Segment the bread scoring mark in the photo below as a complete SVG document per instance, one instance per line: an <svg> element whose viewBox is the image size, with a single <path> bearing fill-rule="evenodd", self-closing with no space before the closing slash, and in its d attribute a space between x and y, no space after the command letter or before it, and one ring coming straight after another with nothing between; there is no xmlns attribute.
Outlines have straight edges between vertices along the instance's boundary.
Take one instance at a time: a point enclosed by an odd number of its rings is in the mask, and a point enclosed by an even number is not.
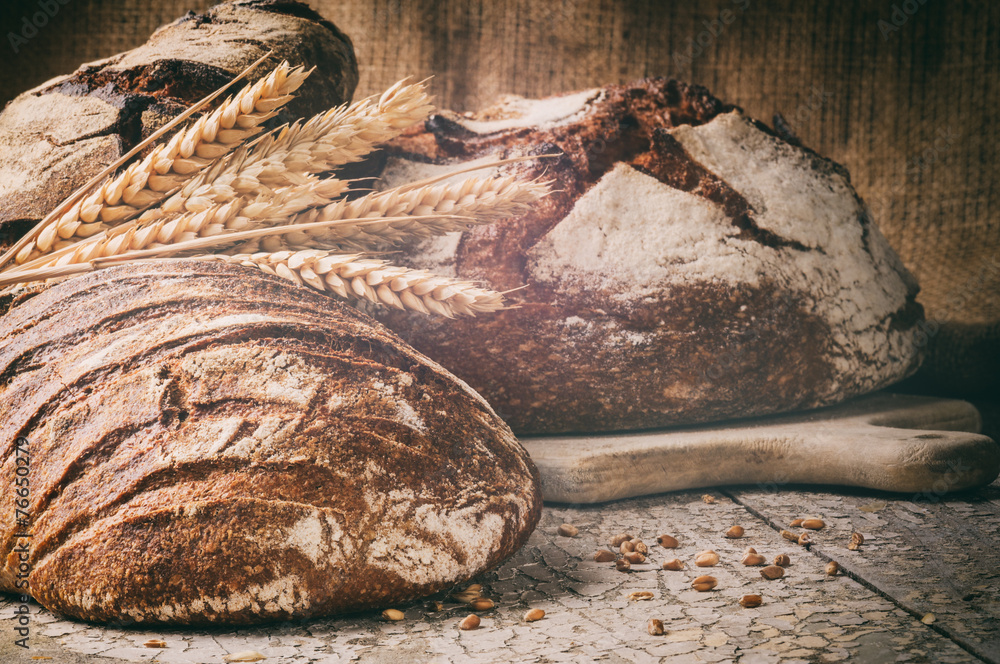
<svg viewBox="0 0 1000 664"><path fill-rule="evenodd" d="M46 453L59 501L47 506L34 532L48 551L36 568L31 589L44 604L87 619L114 619L113 596L140 609L167 607L140 620L202 622L217 619L248 622L369 606L390 596L408 599L477 573L458 544L441 555L454 556L463 577L440 580L434 588L392 580L386 590L362 597L343 570L366 565L367 517L382 521L382 515L365 515L360 486L376 491L415 481L428 492L428 505L467 500L468 518L500 512L506 528L485 561L491 565L518 546L538 517L537 473L510 432L477 393L364 317L274 279L233 268L209 269L180 264L173 273L162 265L115 268L53 287L53 295L84 293L71 306L48 308L52 326L13 336L14 344L35 344L45 361L29 374L18 374L3 398L50 386L22 412L0 409L1 426L26 428ZM226 551L230 515L248 523L267 523L229 551L238 556L262 547L289 564L277 571L312 593L286 615L279 603L231 604L224 589L216 591L216 608L184 588L198 580L189 554L175 556L175 551ZM153 582L146 561L155 559L180 569L176 592L162 601L144 590ZM99 367L77 375L75 361L117 337L136 340L116 346ZM174 501L187 526L159 521L158 510ZM234 325L205 332L198 322L217 319L220 307ZM416 537L446 548L455 544L427 529ZM60 463L67 448L80 471L67 478ZM519 495L517 506L496 507L492 493ZM252 570L244 585L252 589L272 583ZM383 460L363 479L357 471L359 462ZM254 378L272 372L279 388L270 390ZM252 554L247 561L254 570L271 555ZM28 302L15 314L38 321ZM168 302L165 316L157 316L152 302ZM229 352L230 366L212 353L224 347ZM89 591L86 610L72 604ZM260 496L261 508L249 506L246 496ZM243 313L267 318L246 325ZM60 594L66 587L81 594L69 600ZM298 382L286 383L284 373L294 373ZM108 407L116 417L96 417ZM390 566L377 571L396 579ZM178 339L176 331L200 330ZM373 414L348 419L346 412ZM296 498L291 504L271 497ZM84 563L89 555L103 563Z"/></svg>
<svg viewBox="0 0 1000 664"><path fill-rule="evenodd" d="M739 251L726 245L726 240L737 233L720 207L698 196L669 187L625 164L619 163L575 203L570 213L529 250L528 282L547 284L557 289L611 290L633 300L660 292L665 284L671 283L682 268L688 277L711 279L722 271L720 261ZM755 269L745 269L733 277L756 282L758 274Z"/></svg>
<svg viewBox="0 0 1000 664"><path fill-rule="evenodd" d="M780 280L799 292L815 292L815 312L830 325L833 360L841 376L859 374L860 391L868 391L883 381L882 370L893 365L892 357L918 357L917 339L910 331L891 328L892 315L906 306L910 289L884 237L861 223L865 211L843 172L806 150L792 146L762 131L738 112L730 112L700 127L679 127L671 132L694 159L729 184L759 212L754 216L760 228L808 247L822 247L825 253L789 254L784 249L785 262L773 266ZM899 366L899 371L908 371L910 366Z"/></svg>
<svg viewBox="0 0 1000 664"><path fill-rule="evenodd" d="M194 386L190 396L193 403L208 402L229 398L237 390L241 398L276 403L304 406L310 403L325 378L320 368L309 365L297 355L274 348L232 345L206 349L186 355L179 367L182 377ZM229 320L228 324L246 322L242 316Z"/></svg>
<svg viewBox="0 0 1000 664"><path fill-rule="evenodd" d="M231 442L245 423L244 416L233 416L217 419L196 419L190 424L189 434L185 439L191 443L186 446L170 446L167 451L171 465L187 463L209 458L218 454Z"/></svg>
<svg viewBox="0 0 1000 664"><path fill-rule="evenodd" d="M281 445L293 440L300 428L302 421L302 415L290 417L279 415L262 415L259 420L259 424L250 436L239 439L230 446L222 450L223 456L250 460L256 456L268 456L279 450Z"/></svg>
<svg viewBox="0 0 1000 664"><path fill-rule="evenodd" d="M397 422L422 433L427 433L427 427L423 419L413 407L402 396L398 396L394 385L375 378L370 382L371 388L378 392L383 401L393 408L395 416L393 420ZM409 386L402 381L399 382L405 387ZM408 377L410 386L413 378Z"/></svg>
<svg viewBox="0 0 1000 664"><path fill-rule="evenodd" d="M122 613L138 622L172 622L185 623L195 620L202 623L214 617L247 612L259 615L281 616L292 614L297 607L308 606L309 594L298 577L289 575L277 578L268 583L248 585L242 592L225 595L214 595L209 592L191 602L157 604L153 603L125 607ZM69 601L76 599L70 596Z"/></svg>
<svg viewBox="0 0 1000 664"><path fill-rule="evenodd" d="M726 214L740 230L738 238L757 242L773 248L789 247L802 251L823 251L823 247L808 247L794 240L790 240L758 226L755 219L756 212L744 197L730 187L727 183L692 159L683 147L672 135L668 129L660 128L653 132L650 150L630 163L639 170L649 174L672 187L699 195L722 206Z"/></svg>
<svg viewBox="0 0 1000 664"><path fill-rule="evenodd" d="M502 496L470 495L462 496L465 506L443 508L428 497L418 497L411 489L396 489L387 494L367 492L366 497L372 512L382 514L375 527L367 547L367 563L398 575L408 582L417 585L433 585L460 580L472 576L475 570L483 568L503 541L505 521L500 515L484 512L484 504L498 501L503 503L508 514L527 514L530 510L522 497L516 494Z"/></svg>
<svg viewBox="0 0 1000 664"><path fill-rule="evenodd" d="M462 116L453 113L441 114L472 133L482 135L527 128L550 128L570 124L578 120L594 104L602 100L605 94L603 89L597 88L569 94L541 99L529 99L514 95L507 96L496 105L479 113Z"/></svg>
<svg viewBox="0 0 1000 664"><path fill-rule="evenodd" d="M33 592L49 605L90 620L105 620L124 615L141 622L208 623L220 617L228 621L247 622L287 617L333 597L344 580L343 570L351 563L352 545L345 541L335 512L289 501L248 499L187 503L153 511L131 510L92 523L86 532L74 536L58 553L38 566L32 577ZM92 579L88 575L102 564L105 558L117 560L119 564ZM87 577L87 583L71 583L64 577ZM196 528L198 523L211 523L213 528Z"/></svg>
<svg viewBox="0 0 1000 664"><path fill-rule="evenodd" d="M269 317L263 314L243 313L234 315L226 315L207 318L199 317L195 320L190 317L179 316L171 320L164 318L164 324L170 328L170 336L177 340L196 334L203 334L237 325L271 321ZM146 331L135 327L129 327L107 344L86 355L79 357L77 361L77 369L80 373L102 366L107 363L108 358L120 355L122 349L133 347L141 341L142 334Z"/></svg>

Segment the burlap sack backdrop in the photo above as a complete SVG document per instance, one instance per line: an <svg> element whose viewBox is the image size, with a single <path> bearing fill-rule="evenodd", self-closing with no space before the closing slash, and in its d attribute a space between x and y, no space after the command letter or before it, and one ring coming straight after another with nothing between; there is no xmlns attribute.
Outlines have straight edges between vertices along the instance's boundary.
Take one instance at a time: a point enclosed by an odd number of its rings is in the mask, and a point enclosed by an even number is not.
<svg viewBox="0 0 1000 664"><path fill-rule="evenodd" d="M1000 3L984 0L957 3L940 0L792 0L612 1L461 0L312 0L311 4L353 38L362 72L358 96L376 93L403 76L434 77L432 88L440 106L471 110L504 93L538 96L649 76L669 76L701 84L769 124L777 111L803 143L846 165L880 227L922 284L930 355L922 374L924 390L967 395L1000 386L1000 202L996 182L1000 161L998 110L1000 106ZM209 0L5 0L0 10L3 40L0 95L6 100L54 75L71 72L81 63L140 45L159 24L215 4Z"/></svg>

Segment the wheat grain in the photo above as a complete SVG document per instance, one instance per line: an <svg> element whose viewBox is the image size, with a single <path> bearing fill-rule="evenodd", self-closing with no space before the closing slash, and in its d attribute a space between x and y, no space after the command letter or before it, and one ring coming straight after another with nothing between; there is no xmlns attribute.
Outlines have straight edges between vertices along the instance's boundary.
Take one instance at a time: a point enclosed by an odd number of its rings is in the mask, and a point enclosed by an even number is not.
<svg viewBox="0 0 1000 664"><path fill-rule="evenodd" d="M4 267L28 244L36 239L40 231L67 212L73 205L115 172L142 152L207 106L232 86L243 80L255 69L274 53L269 51L247 67L229 82L203 98L164 124L147 137L137 143L125 153L93 176L54 208L0 256L0 268Z"/></svg>
<svg viewBox="0 0 1000 664"><path fill-rule="evenodd" d="M326 249L373 249L414 239L465 229L472 225L488 223L526 211L549 192L547 183L519 181L512 176L483 178L468 178L458 183L414 188L402 187L372 194L350 201L341 199L324 207L301 213L290 221L295 224L323 221L340 222L305 234L298 240L300 245ZM437 220L407 219L408 216L425 218L438 216ZM456 223L455 216L468 219Z"/></svg>
<svg viewBox="0 0 1000 664"><path fill-rule="evenodd" d="M474 316L478 313L493 312L504 308L502 294L464 282L432 274L425 270L415 270L390 265L384 261L363 258L355 254L341 254L318 250L264 252L226 256L215 254L196 257L197 260L212 260L254 267L266 272L321 291L330 292L349 300L364 300L403 310L410 310L453 318L457 316Z"/></svg>
<svg viewBox="0 0 1000 664"><path fill-rule="evenodd" d="M310 73L300 67L292 68L284 61L268 75L225 101L214 111L198 119L191 127L176 134L165 144L158 146L144 159L134 163L80 200L59 218L42 229L35 240L21 249L16 257L17 263L24 263L53 248L59 239L84 238L92 236L137 214L140 210L158 202L208 164L219 158L261 131L260 124L276 114L276 109L291 99L293 93Z"/></svg>
<svg viewBox="0 0 1000 664"><path fill-rule="evenodd" d="M348 186L347 182L331 179L310 181L307 185L279 189L270 197L256 199L235 197L223 204L209 204L195 212L166 216L150 220L135 220L103 232L95 237L61 246L20 267L21 272L52 266L63 266L116 256L129 252L164 247L201 238L208 238L281 223L294 214L310 207L326 203L342 193Z"/></svg>
<svg viewBox="0 0 1000 664"><path fill-rule="evenodd" d="M459 231L522 211L547 193L546 184L519 181L511 177L470 178L460 183L425 187L402 191L390 190L351 201L341 201L307 213L295 214L331 199L344 191L348 183L337 180L316 180L304 185L279 189L273 196L255 199L235 198L222 205L209 202L197 211L147 221L140 219L112 229L90 239L62 247L20 267L26 270L57 265L66 265L119 255L125 252L163 247L179 242L274 226L285 226L282 234L255 238L235 246L229 253L275 252L290 249L374 250L382 245Z"/></svg>

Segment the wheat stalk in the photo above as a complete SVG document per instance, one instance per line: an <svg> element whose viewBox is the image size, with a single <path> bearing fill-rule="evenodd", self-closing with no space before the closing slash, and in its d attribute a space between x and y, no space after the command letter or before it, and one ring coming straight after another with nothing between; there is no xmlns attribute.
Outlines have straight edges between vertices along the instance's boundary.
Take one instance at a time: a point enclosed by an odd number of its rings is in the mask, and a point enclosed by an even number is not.
<svg viewBox="0 0 1000 664"><path fill-rule="evenodd" d="M321 180L278 190L273 197L256 199L234 198L223 204L210 204L197 211L146 221L133 221L90 239L58 249L22 266L22 270L69 265L146 249L153 249L200 238L216 237L224 244L227 234L276 226L284 227L282 234L254 238L229 250L233 253L275 252L290 249L372 249L379 244L396 243L462 230L519 212L545 195L549 189L544 183L519 181L511 177L470 178L458 184L421 187L400 192L390 190L348 202L340 201L313 213L296 214L305 209L327 201L343 192L348 183L337 180Z"/></svg>
<svg viewBox="0 0 1000 664"><path fill-rule="evenodd" d="M22 248L16 256L17 263L24 263L52 249L59 239L84 238L92 236L139 213L142 209L157 203L207 165L223 156L262 130L259 125L276 114L278 108L293 98L292 94L310 73L300 67L292 68L284 61L268 75L225 101L215 111L201 117L189 128L176 134L165 144L158 146L144 159L134 163L80 200L54 222L41 229L35 240Z"/></svg>
<svg viewBox="0 0 1000 664"><path fill-rule="evenodd" d="M97 173L60 203L0 256L0 268L3 268L27 245L35 240L41 230L63 215L78 201L121 167L129 162L136 156L212 102L232 86L246 78L258 66L274 53L269 51L248 66L228 83L209 94L164 124L143 140L134 145L131 149Z"/></svg>
<svg viewBox="0 0 1000 664"><path fill-rule="evenodd" d="M212 260L258 268L263 271L324 292L330 292L350 300L364 300L402 310L410 310L453 318L457 316L474 316L478 313L494 312L504 308L502 294L464 282L432 274L425 270L415 270L391 265L382 260L364 259L359 255L341 254L318 250L266 252L228 256L216 254L194 257L198 260Z"/></svg>
<svg viewBox="0 0 1000 664"><path fill-rule="evenodd" d="M267 145L254 145L254 153L263 158L272 158L277 155L286 169L297 173L320 173L359 160L378 145L394 138L405 129L423 121L433 109L423 83L408 84L404 79L382 94L377 102L367 99L347 106L343 106L315 116L304 123L296 123L280 130ZM285 184L279 170L275 184Z"/></svg>
<svg viewBox="0 0 1000 664"><path fill-rule="evenodd" d="M296 123L270 133L255 142L251 149L244 149L203 172L186 184L159 207L144 214L142 219L149 220L166 214L200 210L212 204L224 203L238 196L267 196L276 188L310 183L310 175L331 170L359 159L378 145L392 139L404 129L424 120L432 109L423 84L407 84L402 80L383 94L377 103L367 100L319 114L304 123Z"/></svg>
<svg viewBox="0 0 1000 664"><path fill-rule="evenodd" d="M310 174L329 170L358 159L380 143L391 139L404 129L425 118L431 109L424 85L400 82L384 94L376 105L368 100L320 114L303 124L296 124L268 134L250 148L241 147L225 158L219 159L185 183L180 190L141 216L140 222L151 222L169 215L206 211L212 206L248 196L272 197L276 188L296 185L334 191L330 181L320 182ZM81 242L79 237L58 240L42 257L56 253L61 262L53 260L33 261L41 252L21 257L21 264L33 267L42 265L67 264L67 246ZM109 226L98 222L81 235L108 235ZM92 243L76 252L80 256L104 255ZM314 206L322 205L347 188L346 183L336 186L335 193L313 202ZM102 247L117 246L120 242L109 237Z"/></svg>
<svg viewBox="0 0 1000 664"><path fill-rule="evenodd" d="M240 252L233 250L233 245L262 237L287 235L321 229L340 222L316 222L305 224L268 226L246 230L230 230L220 234L201 237L180 237L170 243L165 244L152 241L145 249L129 249L124 239L121 251L110 251L104 256L95 256L81 262L61 262L57 265L48 262L43 266L30 268L26 266L0 271L0 286L37 282L77 275L120 264L173 257L190 257L207 249L230 255ZM223 224L236 215L238 224L243 222L233 211L245 205L245 201L234 201L226 205L231 214L220 213L216 220ZM291 250L290 245L283 243L280 250Z"/></svg>
<svg viewBox="0 0 1000 664"><path fill-rule="evenodd" d="M357 159L429 114L429 99L422 84L398 83L380 97L333 109L309 120L272 131L252 143L246 143L302 83L308 73L284 64L242 92L103 184L90 183L59 206L16 248L18 264L0 272L0 286L64 278L118 264L177 257L224 262L252 267L340 297L450 317L503 310L503 295L469 283L395 265L359 254L343 254L344 247L372 251L383 245L457 231L522 212L549 193L547 183L519 181L512 177L468 178L460 182L441 182L459 173L526 159L522 157L479 165L351 200L340 198L350 183L316 175Z"/></svg>
<svg viewBox="0 0 1000 664"><path fill-rule="evenodd" d="M195 212L166 216L150 220L135 220L108 230L87 240L71 243L46 254L9 272L16 274L50 266L64 266L117 256L134 251L160 248L201 238L210 238L273 225L283 222L290 216L309 207L327 203L346 190L348 182L329 179L311 181L307 185L278 189L272 196L254 199L235 196L225 203L207 205Z"/></svg>
<svg viewBox="0 0 1000 664"><path fill-rule="evenodd" d="M326 221L340 222L295 238L286 236L289 242L297 242L304 247L335 249L372 248L465 229L472 225L489 223L524 212L549 193L547 183L521 181L511 176L481 178L468 178L458 183L414 188L405 186L371 194L354 200L339 200L324 207L303 212L291 220L292 224ZM470 219L456 224L452 216Z"/></svg>

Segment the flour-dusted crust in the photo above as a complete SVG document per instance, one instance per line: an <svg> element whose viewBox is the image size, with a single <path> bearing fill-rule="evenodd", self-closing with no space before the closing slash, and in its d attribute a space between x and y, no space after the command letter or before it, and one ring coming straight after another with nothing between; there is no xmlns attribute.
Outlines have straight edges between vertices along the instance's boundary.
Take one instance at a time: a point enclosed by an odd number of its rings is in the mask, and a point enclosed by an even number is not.
<svg viewBox="0 0 1000 664"><path fill-rule="evenodd" d="M242 267L190 262L117 267L60 284L16 307L0 320L0 431L5 477L14 477L15 438L27 436L31 462L31 594L46 607L81 619L130 623L255 623L359 610L414 599L468 579L501 562L523 544L541 514L537 471L507 426L475 392L372 320L324 296ZM0 493L1 590L14 591L17 567L13 491Z"/></svg>
<svg viewBox="0 0 1000 664"><path fill-rule="evenodd" d="M307 82L274 121L275 125L324 111L350 100L358 80L357 64L350 39L308 5L294 0L240 0L222 3L198 15L192 13L157 30L147 42L134 49L80 67L76 72L47 82L16 97L0 112L0 247L7 233L27 230L3 228L8 224L22 226L41 218L70 194L170 119L229 81L253 62L271 51L271 56L249 76L255 81L286 59L294 66L316 67ZM242 86L238 83L230 92L237 93Z"/></svg>
<svg viewBox="0 0 1000 664"><path fill-rule="evenodd" d="M552 178L558 191L527 217L423 243L407 253L414 263L457 277L485 280L499 290L526 287L509 295L516 309L472 322L443 323L395 311L380 316L392 329L478 389L518 433L635 429L718 420L826 405L885 386L914 372L920 361L916 284L875 226L842 167L782 138L696 87L655 79L544 100L510 99L472 118L445 113L398 141L384 173L388 186L494 155L563 153L561 157L513 167L525 175ZM470 337L482 340L474 348L460 342Z"/></svg>

